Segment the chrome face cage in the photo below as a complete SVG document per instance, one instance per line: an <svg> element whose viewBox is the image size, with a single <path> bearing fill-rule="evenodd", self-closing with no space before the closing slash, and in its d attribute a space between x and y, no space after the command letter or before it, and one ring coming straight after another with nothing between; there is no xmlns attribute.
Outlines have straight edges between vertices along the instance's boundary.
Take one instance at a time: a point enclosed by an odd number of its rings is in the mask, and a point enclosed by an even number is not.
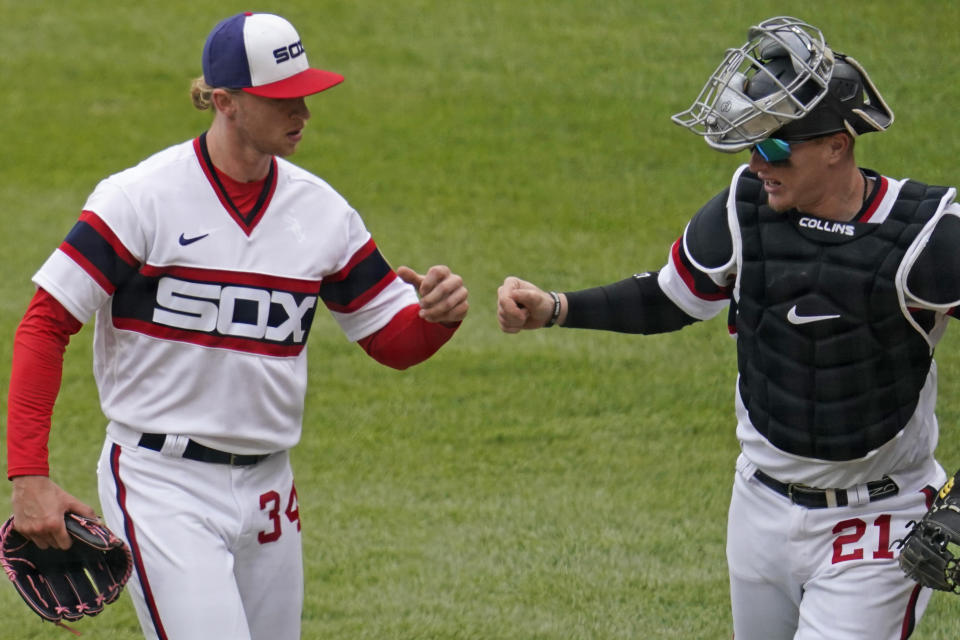
<svg viewBox="0 0 960 640"><path fill-rule="evenodd" d="M723 61L711 76L690 108L673 116L674 122L703 137L712 148L727 152L740 151L767 137L785 124L805 116L827 95L835 61L833 53L827 45L820 30L795 18L777 17L765 21L748 31L748 41L738 49L728 49ZM796 76L786 84L767 70L763 64L776 57L789 57ZM764 81L776 88L770 95L754 99L745 94L750 82L755 82L762 73ZM807 92L812 85L817 89L815 95L805 101L798 97L801 87Z"/></svg>

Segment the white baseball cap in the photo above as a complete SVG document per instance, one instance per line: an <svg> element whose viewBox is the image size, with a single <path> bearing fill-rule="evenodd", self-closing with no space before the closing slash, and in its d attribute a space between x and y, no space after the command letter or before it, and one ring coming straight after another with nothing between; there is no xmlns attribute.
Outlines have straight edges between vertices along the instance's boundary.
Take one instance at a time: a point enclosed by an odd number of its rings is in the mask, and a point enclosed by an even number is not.
<svg viewBox="0 0 960 640"><path fill-rule="evenodd" d="M290 22L277 15L245 12L223 20L214 27L207 38L202 55L202 68L205 81L209 86L242 90L251 94L271 98L298 98L323 91L342 82L345 78L337 73L311 68L299 35Z"/></svg>

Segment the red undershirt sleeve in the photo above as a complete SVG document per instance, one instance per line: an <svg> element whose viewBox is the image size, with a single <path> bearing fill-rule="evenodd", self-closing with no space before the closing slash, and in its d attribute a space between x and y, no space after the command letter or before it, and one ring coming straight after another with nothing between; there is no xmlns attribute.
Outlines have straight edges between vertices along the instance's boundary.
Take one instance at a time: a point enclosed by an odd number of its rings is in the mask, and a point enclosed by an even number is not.
<svg viewBox="0 0 960 640"><path fill-rule="evenodd" d="M419 317L419 305L411 304L400 311L382 328L376 332L359 340L358 344L373 358L380 363L393 368L402 370L426 360L453 336L460 323L448 325L426 321Z"/></svg>
<svg viewBox="0 0 960 640"><path fill-rule="evenodd" d="M81 329L82 323L45 290L38 289L15 333L8 401L7 430L7 478L24 475L49 475L48 444L53 409L61 384L64 352L71 336Z"/></svg>

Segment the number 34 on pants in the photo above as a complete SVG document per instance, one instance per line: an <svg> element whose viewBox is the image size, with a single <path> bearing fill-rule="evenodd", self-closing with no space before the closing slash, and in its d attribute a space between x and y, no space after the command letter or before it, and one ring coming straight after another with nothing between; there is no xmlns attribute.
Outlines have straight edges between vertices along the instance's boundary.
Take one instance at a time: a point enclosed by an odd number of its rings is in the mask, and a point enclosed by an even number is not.
<svg viewBox="0 0 960 640"><path fill-rule="evenodd" d="M259 498L261 511L266 511L269 519L273 526L270 530L266 530L258 532L258 543L263 544L271 543L279 539L282 533L281 516L285 516L290 523L295 523L297 531L301 531L301 524L299 516L299 509L297 492L294 483L291 487L284 508L280 492L273 490L263 493Z"/></svg>

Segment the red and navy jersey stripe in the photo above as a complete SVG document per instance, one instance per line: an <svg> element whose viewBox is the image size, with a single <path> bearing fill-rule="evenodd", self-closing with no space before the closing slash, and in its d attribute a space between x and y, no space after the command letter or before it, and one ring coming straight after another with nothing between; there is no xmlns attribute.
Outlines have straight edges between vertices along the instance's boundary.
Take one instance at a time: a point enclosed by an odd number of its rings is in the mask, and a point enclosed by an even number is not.
<svg viewBox="0 0 960 640"><path fill-rule="evenodd" d="M396 278L396 275L379 251L372 238L357 251L347 265L336 273L325 277L319 293L327 307L333 311L348 313L356 310L368 302Z"/></svg>
<svg viewBox="0 0 960 640"><path fill-rule="evenodd" d="M110 294L135 273L139 265L137 259L127 250L108 226L93 212L83 211L80 217L59 247L61 251L67 255L93 278L103 290Z"/></svg>

